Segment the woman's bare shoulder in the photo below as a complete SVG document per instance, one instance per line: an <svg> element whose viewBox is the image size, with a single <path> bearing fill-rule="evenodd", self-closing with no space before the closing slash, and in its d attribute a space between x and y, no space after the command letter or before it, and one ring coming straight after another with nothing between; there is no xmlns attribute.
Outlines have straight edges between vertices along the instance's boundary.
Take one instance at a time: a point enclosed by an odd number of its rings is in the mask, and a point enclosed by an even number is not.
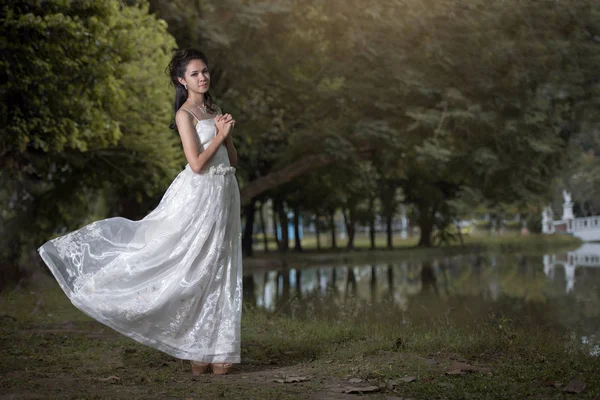
<svg viewBox="0 0 600 400"><path fill-rule="evenodd" d="M194 117L192 113L184 107L181 107L176 113L175 118L177 123L183 123L188 121L193 124Z"/></svg>

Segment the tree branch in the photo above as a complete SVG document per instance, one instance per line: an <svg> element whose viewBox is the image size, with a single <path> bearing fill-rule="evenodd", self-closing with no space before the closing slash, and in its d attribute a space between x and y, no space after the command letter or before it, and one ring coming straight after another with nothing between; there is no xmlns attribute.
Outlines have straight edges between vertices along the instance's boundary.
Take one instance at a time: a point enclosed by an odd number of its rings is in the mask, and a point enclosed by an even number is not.
<svg viewBox="0 0 600 400"><path fill-rule="evenodd" d="M242 204L248 203L252 198L257 196L268 190L288 182L310 170L328 165L334 162L336 158L330 155L320 154L318 155L311 155L300 159L275 172L274 172L250 182L241 189L241 200Z"/></svg>

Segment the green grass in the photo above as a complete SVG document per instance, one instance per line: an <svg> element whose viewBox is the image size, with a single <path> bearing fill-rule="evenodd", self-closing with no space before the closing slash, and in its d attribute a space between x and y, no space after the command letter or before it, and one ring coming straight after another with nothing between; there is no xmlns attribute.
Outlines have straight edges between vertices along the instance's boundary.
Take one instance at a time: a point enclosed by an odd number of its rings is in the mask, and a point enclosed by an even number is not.
<svg viewBox="0 0 600 400"><path fill-rule="evenodd" d="M332 393L349 385L348 378L358 378L381 388L380 392L366 397L383 399L387 396L451 399L547 399L566 398L591 399L600 393L600 359L588 356L588 349L580 345L574 334L558 326L533 324L526 316L515 314L511 300L487 304L463 299L459 302L449 299L447 309L422 311L428 300L423 296L401 311L390 306L374 309L367 305L347 302L293 317L282 314L271 314L254 307L245 307L242 324L242 362L230 376L220 377L208 375L193 379L185 363L120 336L88 318L71 305L56 285L40 286L2 293L0 299L0 389L3 394L15 398L130 399L199 398L264 399L307 399L316 393ZM586 383L586 390L577 396L564 394L561 389L544 385L544 381L568 382L574 376ZM448 368L454 360L489 369L491 374L446 375ZM272 382L276 378L292 375L311 377L308 382L283 384ZM415 382L390 384L405 375L417 377ZM106 379L112 376L120 378L114 383Z"/></svg>
<svg viewBox="0 0 600 400"><path fill-rule="evenodd" d="M486 248L493 248L506 247L524 249L532 246L546 248L572 246L582 243L578 238L568 235L549 235L531 234L523 236L518 232L509 231L501 235L479 234L463 235L464 246L478 246ZM415 236L403 239L398 235L394 235L392 240L393 248L398 249L415 248L418 244L419 238ZM322 234L321 239L321 251L341 250L345 249L348 243L348 239L340 239L336 241L337 249L332 249L330 237ZM370 248L370 238L364 234L357 234L354 241L354 250L366 250ZM308 234L300 241L304 250L312 251L317 250L317 243L316 236ZM376 249L382 250L387 248L386 235L378 233L375 241ZM259 234L253 237L254 249L257 251L264 251L263 235ZM268 251L276 251L277 249L274 237L268 235ZM440 248L460 246L460 242L458 238L448 243L441 244ZM295 246L294 241L290 239L289 244L291 250Z"/></svg>
<svg viewBox="0 0 600 400"><path fill-rule="evenodd" d="M276 251L275 242L269 247L271 252L265 253L262 241L255 238L254 245L254 258L258 261L265 259L271 259L282 260L288 263L304 263L337 262L388 261L400 258L407 259L421 259L462 253L483 252L494 252L498 253L517 252L524 254L552 253L574 249L582 244L581 239L568 235L538 235L534 234L523 236L513 233L508 233L501 236L481 235L465 235L463 246L457 241L434 248L417 247L418 239L413 237L405 240L394 237L394 249L385 249L385 236L377 236L377 249L369 250L370 243L367 237L359 236L355 239L355 248L352 252L345 249L346 241L340 241L336 250L325 246L320 250L316 250L316 239L310 236L304 238L302 242L303 252L295 251L293 241L290 241L290 248L288 252L284 253Z"/></svg>

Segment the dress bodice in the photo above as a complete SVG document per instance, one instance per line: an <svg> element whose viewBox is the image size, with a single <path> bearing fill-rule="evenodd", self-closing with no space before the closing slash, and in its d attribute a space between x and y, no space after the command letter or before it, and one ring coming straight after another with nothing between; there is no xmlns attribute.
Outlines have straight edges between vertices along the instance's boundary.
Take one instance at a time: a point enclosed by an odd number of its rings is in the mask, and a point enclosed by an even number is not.
<svg viewBox="0 0 600 400"><path fill-rule="evenodd" d="M227 150L224 144L222 144L212 158L208 162L203 169L203 172L208 172L212 174L218 174L230 172L234 172L235 170L230 164ZM217 132L214 119L203 119L198 121L195 127L200 147L202 151L206 150L210 145L212 141L215 137Z"/></svg>

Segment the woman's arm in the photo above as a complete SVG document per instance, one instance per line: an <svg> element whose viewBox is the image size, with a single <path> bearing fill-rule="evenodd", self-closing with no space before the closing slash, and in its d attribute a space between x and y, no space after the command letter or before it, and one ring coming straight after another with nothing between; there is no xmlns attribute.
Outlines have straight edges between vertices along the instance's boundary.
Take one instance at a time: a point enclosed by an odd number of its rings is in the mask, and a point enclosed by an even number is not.
<svg viewBox="0 0 600 400"><path fill-rule="evenodd" d="M229 132L226 138L225 143L228 154L229 161L231 166L235 166L238 160L237 151L235 148L231 134L234 127L233 123ZM218 115L223 115L222 111L218 105L214 105L214 106ZM227 120L231 121L234 119L230 118Z"/></svg>
<svg viewBox="0 0 600 400"><path fill-rule="evenodd" d="M226 139L228 135L221 134L217 134L206 150L200 151L197 135L193 125L193 117L188 113L182 110L179 110L176 115L176 120L177 128L181 138L185 156L193 172L200 173L204 166L214 155Z"/></svg>
<svg viewBox="0 0 600 400"><path fill-rule="evenodd" d="M227 149L229 161L231 166L235 166L237 164L238 158L236 149L233 142L232 136L233 126L232 126L231 130L225 140L225 144Z"/></svg>

